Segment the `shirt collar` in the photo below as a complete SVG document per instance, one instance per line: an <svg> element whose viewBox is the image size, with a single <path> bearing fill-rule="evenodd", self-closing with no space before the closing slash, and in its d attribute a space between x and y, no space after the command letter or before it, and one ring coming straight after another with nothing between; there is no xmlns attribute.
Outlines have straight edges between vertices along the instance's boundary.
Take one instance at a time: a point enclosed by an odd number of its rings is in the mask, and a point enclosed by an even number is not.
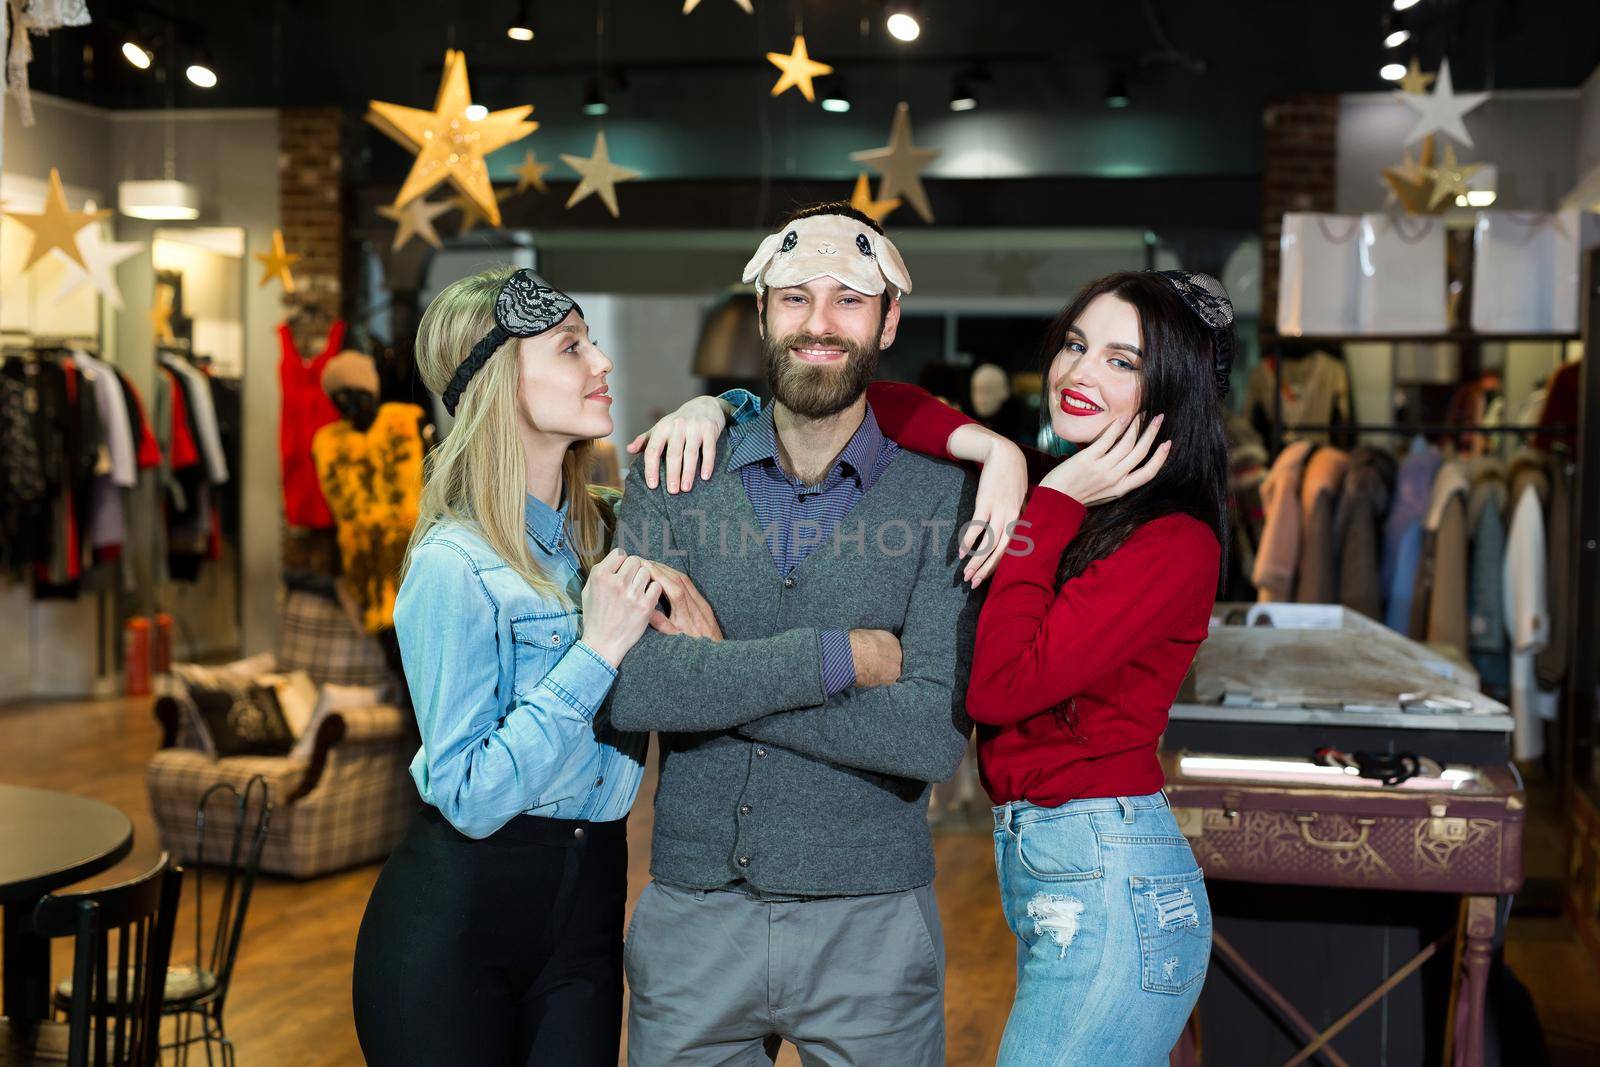
<svg viewBox="0 0 1600 1067"><path fill-rule="evenodd" d="M531 494L526 497L525 510L525 529L546 552L558 552L564 545L568 505L564 498L560 508L552 508Z"/></svg>
<svg viewBox="0 0 1600 1067"><path fill-rule="evenodd" d="M887 443L869 403L863 420L842 451L833 469L843 468L854 476L863 489L870 489L878 474L878 461ZM773 415L775 405L768 405L759 416L739 428L739 436L730 449L728 467L736 469L761 461L778 462L778 444Z"/></svg>

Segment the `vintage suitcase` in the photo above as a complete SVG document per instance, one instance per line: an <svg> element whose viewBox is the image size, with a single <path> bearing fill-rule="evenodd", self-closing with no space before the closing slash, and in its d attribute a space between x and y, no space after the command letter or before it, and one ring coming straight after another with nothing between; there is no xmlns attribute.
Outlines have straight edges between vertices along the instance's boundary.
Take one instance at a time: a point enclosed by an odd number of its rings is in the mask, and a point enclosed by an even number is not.
<svg viewBox="0 0 1600 1067"><path fill-rule="evenodd" d="M1302 761L1176 753L1163 754L1170 804L1208 880L1502 896L1516 891L1522 883L1522 843L1525 803L1519 784L1506 767L1447 768L1443 779L1414 779L1395 788Z"/></svg>

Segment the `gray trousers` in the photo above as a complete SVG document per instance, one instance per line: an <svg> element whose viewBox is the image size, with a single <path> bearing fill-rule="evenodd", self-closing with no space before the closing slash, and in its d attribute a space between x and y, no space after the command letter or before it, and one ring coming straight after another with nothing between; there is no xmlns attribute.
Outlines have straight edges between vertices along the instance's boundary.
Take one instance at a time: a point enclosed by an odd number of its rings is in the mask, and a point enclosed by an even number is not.
<svg viewBox="0 0 1600 1067"><path fill-rule="evenodd" d="M625 941L625 969L629 987L628 1056L630 1067L761 1067L774 1061L782 1039L794 1044L805 1067L941 1067L945 1063L944 988L945 951L932 885L898 893L789 902L764 901L733 892L689 890L651 881L638 902Z"/></svg>

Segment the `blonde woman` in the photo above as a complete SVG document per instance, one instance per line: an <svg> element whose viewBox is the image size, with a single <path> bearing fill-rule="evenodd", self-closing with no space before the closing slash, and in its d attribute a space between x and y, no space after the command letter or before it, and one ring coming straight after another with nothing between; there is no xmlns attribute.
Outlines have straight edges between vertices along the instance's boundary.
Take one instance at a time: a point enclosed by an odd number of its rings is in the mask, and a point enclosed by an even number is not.
<svg viewBox="0 0 1600 1067"><path fill-rule="evenodd" d="M598 713L621 660L647 626L663 589L642 559L607 550L613 500L585 484L591 444L614 430L606 379L613 366L593 341L577 303L527 271L505 267L455 282L435 299L421 320L417 345L418 371L457 421L431 458L395 609L395 626L423 743L410 768L424 806L373 888L358 938L353 985L357 1031L366 1060L375 1067L532 1064L615 1066L618 1057L627 861L625 823L641 777L647 736L617 733Z"/></svg>

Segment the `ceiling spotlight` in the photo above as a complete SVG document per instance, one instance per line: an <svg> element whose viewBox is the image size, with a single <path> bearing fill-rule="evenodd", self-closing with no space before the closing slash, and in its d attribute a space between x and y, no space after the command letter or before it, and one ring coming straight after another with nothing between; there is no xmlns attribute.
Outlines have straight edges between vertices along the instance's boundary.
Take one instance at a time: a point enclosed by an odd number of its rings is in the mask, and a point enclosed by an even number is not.
<svg viewBox="0 0 1600 1067"><path fill-rule="evenodd" d="M917 40L921 32L920 23L914 5L909 3L895 3L890 5L886 23L886 27L891 35L902 42L911 42Z"/></svg>
<svg viewBox="0 0 1600 1067"><path fill-rule="evenodd" d="M1391 49L1396 48L1411 40L1412 34L1408 27L1405 16L1398 14L1391 14L1384 17L1383 21L1384 47Z"/></svg>
<svg viewBox="0 0 1600 1067"><path fill-rule="evenodd" d="M209 54L205 49L199 49L186 70L186 76L191 83L198 87L208 89L215 87L219 81L211 62Z"/></svg>
<svg viewBox="0 0 1600 1067"><path fill-rule="evenodd" d="M608 114L609 108L602 92L599 78L591 79L588 93L582 107L583 114L592 117L600 117Z"/></svg>
<svg viewBox="0 0 1600 1067"><path fill-rule="evenodd" d="M139 69L144 70L151 68L153 60L152 53L134 41L130 40L122 44L121 52L130 64Z"/></svg>
<svg viewBox="0 0 1600 1067"><path fill-rule="evenodd" d="M1407 73L1407 67L1398 63L1391 62L1383 66L1380 70L1380 77L1386 81L1397 82L1401 80Z"/></svg>
<svg viewBox="0 0 1600 1067"><path fill-rule="evenodd" d="M819 88L820 104L823 110L833 113L848 113L851 109L851 102L842 78L830 75Z"/></svg>
<svg viewBox="0 0 1600 1067"><path fill-rule="evenodd" d="M970 82L967 78L957 77L952 84L951 95L949 99L949 109L953 112L960 112L969 111L977 108L978 102Z"/></svg>
<svg viewBox="0 0 1600 1067"><path fill-rule="evenodd" d="M530 0L524 0L518 6L517 16L505 31L509 39L521 42L533 41L535 34L532 25Z"/></svg>
<svg viewBox="0 0 1600 1067"><path fill-rule="evenodd" d="M1393 0L1393 9L1398 12L1407 10L1417 5L1421 0Z"/></svg>
<svg viewBox="0 0 1600 1067"><path fill-rule="evenodd" d="M1130 107L1132 101L1126 71L1115 69L1109 73L1105 97L1106 107L1113 109L1124 109Z"/></svg>

